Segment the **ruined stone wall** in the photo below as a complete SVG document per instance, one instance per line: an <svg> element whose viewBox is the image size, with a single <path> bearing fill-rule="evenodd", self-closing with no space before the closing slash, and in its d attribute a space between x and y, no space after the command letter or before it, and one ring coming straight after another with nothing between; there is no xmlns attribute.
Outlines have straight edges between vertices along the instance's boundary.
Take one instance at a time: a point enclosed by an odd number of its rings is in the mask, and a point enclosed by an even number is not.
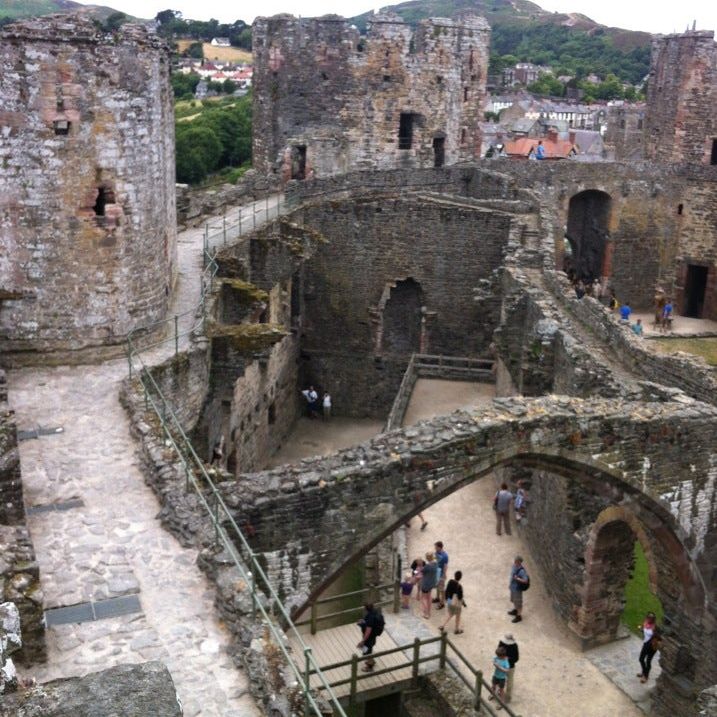
<svg viewBox="0 0 717 717"><path fill-rule="evenodd" d="M666 162L710 163L717 131L717 45L714 41L714 31L692 31L681 34L653 37L651 67L648 82L645 146L645 155L651 159Z"/></svg>
<svg viewBox="0 0 717 717"><path fill-rule="evenodd" d="M304 19L286 15L257 19L253 25L254 79L254 166L263 173L273 173L285 181L292 178L323 177L364 168L427 167L453 164L479 157L481 140L479 131L488 61L489 27L483 18L470 17L457 21L441 18L422 21L416 31L392 13L373 16L367 37L360 37L358 31L338 16ZM399 142L400 127L405 140Z"/></svg>
<svg viewBox="0 0 717 717"><path fill-rule="evenodd" d="M9 410L7 402L7 386L5 373L0 368L0 525L16 525L24 522L25 514L24 510L19 451L17 445L17 433L13 413Z"/></svg>
<svg viewBox="0 0 717 717"><path fill-rule="evenodd" d="M339 414L386 416L401 379L411 352L441 353L459 356L478 356L487 350L498 322L499 302L496 291L488 292L481 302L474 299L474 288L482 282L492 285L506 252L513 216L464 204L445 205L428 197L367 198L309 206L297 214L297 221L319 232L325 239L304 266L304 311L302 321L302 354L306 359L303 370L306 381L328 389ZM411 283L417 288L417 299L403 299L396 290ZM411 322L416 322L416 332L390 340Z"/></svg>
<svg viewBox="0 0 717 717"><path fill-rule="evenodd" d="M122 342L129 331L164 317L175 272L176 235L173 110L167 47L143 26L126 25L113 34L102 33L90 19L59 14L9 25L0 32L0 123L4 128L0 170L0 351L67 351Z"/></svg>
<svg viewBox="0 0 717 717"><path fill-rule="evenodd" d="M643 147L645 131L645 121L646 107L642 104L636 105L617 105L608 108L607 126L604 138L605 147L608 151L610 159L618 161L630 161L643 159Z"/></svg>

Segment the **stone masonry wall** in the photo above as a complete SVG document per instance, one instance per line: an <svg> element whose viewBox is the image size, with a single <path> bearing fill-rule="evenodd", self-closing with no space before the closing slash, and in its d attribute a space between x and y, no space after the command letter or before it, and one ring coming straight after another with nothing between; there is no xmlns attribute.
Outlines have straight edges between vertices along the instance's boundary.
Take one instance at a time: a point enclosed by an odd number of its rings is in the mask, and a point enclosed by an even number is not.
<svg viewBox="0 0 717 717"><path fill-rule="evenodd" d="M690 31L680 34L653 37L650 75L648 81L645 152L648 158L660 161L709 164L717 127L715 118L717 114L717 48L713 31Z"/></svg>
<svg viewBox="0 0 717 717"><path fill-rule="evenodd" d="M481 143L478 129L487 73L489 28L484 19L470 16L457 21L439 18L422 21L416 31L394 14L378 14L373 17L365 39L340 16L304 19L286 15L257 19L253 25L254 79L254 166L262 173L278 175L283 181L302 175L322 177L364 168L421 167L434 166L441 151L446 166L478 157ZM411 140L399 145L400 115L409 116ZM297 153L304 152L304 159L299 161Z"/></svg>
<svg viewBox="0 0 717 717"><path fill-rule="evenodd" d="M304 359L303 374L306 381L329 389L338 414L386 416L412 351L468 356L485 353L498 322L497 274L508 247L513 215L458 203L446 205L437 199L407 196L401 197L367 198L310 205L294 214L299 223L319 232L325 239L304 266L304 311L302 319L301 348ZM391 306L404 307L393 293L398 283L410 281L419 288L421 335L410 340L405 350L387 342L391 331ZM482 283L495 287L476 302L473 289ZM400 326L416 320L412 313Z"/></svg>
<svg viewBox="0 0 717 717"><path fill-rule="evenodd" d="M4 128L0 160L0 352L64 352L122 342L129 331L164 317L175 272L176 232L173 107L167 46L144 26L126 25L114 33L104 34L90 19L79 16L55 15L15 23L0 30L0 123Z"/></svg>

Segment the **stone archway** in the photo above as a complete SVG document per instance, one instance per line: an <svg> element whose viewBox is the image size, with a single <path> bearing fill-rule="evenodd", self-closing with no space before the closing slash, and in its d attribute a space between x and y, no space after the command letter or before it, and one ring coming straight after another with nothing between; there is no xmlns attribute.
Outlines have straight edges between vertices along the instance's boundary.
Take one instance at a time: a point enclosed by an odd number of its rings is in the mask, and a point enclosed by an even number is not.
<svg viewBox="0 0 717 717"><path fill-rule="evenodd" d="M595 280L610 276L611 272L610 263L609 228L612 200L609 194L598 190L585 190L571 197L569 204L566 237L570 245L572 254L570 263L576 278L591 283Z"/></svg>

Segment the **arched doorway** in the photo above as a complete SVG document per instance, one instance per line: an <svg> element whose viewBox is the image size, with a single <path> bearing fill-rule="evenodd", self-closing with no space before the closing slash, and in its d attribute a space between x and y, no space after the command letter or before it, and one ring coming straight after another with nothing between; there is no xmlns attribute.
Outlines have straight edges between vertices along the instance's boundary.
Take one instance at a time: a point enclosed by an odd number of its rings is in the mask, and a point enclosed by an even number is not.
<svg viewBox="0 0 717 717"><path fill-rule="evenodd" d="M595 280L609 275L610 271L606 261L606 249L609 238L609 223L611 208L611 196L599 190L587 190L574 195L570 200L569 204L566 237L570 245L572 255L568 261L575 278L591 283Z"/></svg>
<svg viewBox="0 0 717 717"><path fill-rule="evenodd" d="M421 317L422 297L422 291L419 283L410 277L397 282L392 286L383 311L383 351L388 354L411 354L420 350L422 315Z"/></svg>

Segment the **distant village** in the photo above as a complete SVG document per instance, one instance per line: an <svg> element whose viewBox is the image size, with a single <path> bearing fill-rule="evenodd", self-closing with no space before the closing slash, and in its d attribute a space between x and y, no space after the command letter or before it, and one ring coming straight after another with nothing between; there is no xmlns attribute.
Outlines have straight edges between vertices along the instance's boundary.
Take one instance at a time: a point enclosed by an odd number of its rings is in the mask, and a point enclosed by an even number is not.
<svg viewBox="0 0 717 717"><path fill-rule="evenodd" d="M551 68L520 62L489 78L487 95L483 111L486 120L481 125L482 146L481 157L494 158L594 161L613 161L639 155L645 109L645 102L629 102L622 100L583 102L582 90L568 86L572 77L556 77L566 86L566 97L557 99L538 96L528 91L527 87L537 81L541 75L551 72ZM216 84L231 80L236 87L233 93L240 96L247 93L252 84L253 68L249 65L190 58L179 58L176 70L181 73L198 75L201 79L196 88L195 98L203 99L221 94ZM229 39L213 37L211 44L217 47L229 47ZM583 80L596 84L601 83L601 77L590 75ZM535 156L539 142L543 149Z"/></svg>

